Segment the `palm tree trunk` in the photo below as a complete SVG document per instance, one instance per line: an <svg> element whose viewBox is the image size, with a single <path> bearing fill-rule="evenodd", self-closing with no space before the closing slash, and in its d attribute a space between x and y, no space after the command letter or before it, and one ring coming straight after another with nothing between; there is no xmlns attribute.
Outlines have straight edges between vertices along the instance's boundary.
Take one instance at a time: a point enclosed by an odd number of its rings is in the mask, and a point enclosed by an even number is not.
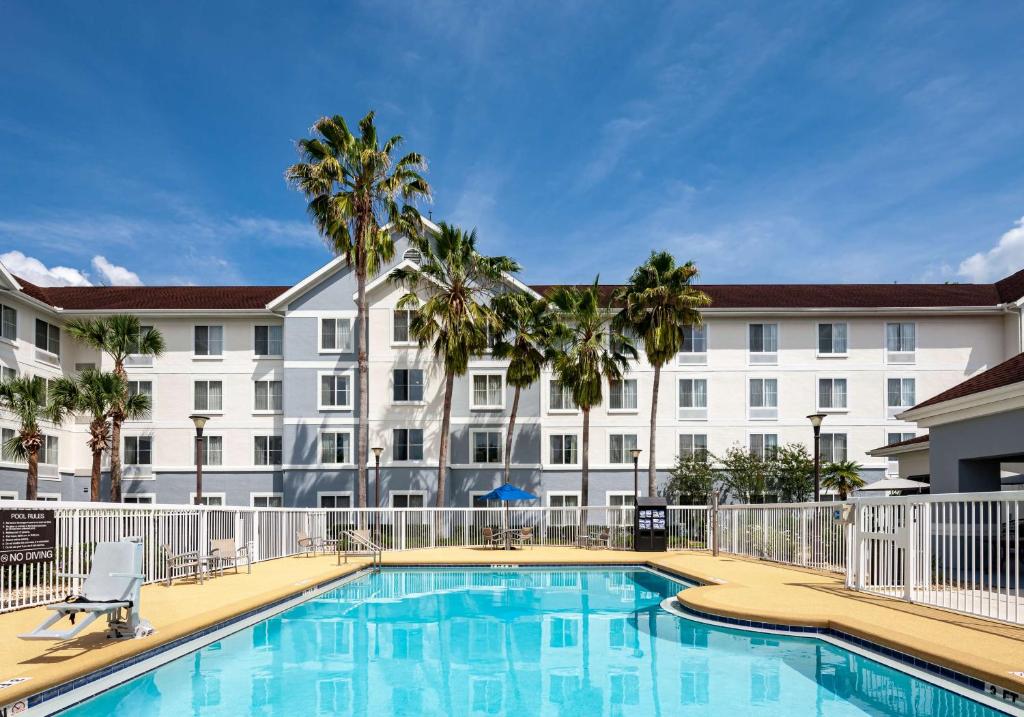
<svg viewBox="0 0 1024 717"><path fill-rule="evenodd" d="M581 497L580 526L581 534L586 532L586 508L589 504L589 443L590 421L590 408L585 408L581 410L583 415L582 432L581 479Z"/></svg>
<svg viewBox="0 0 1024 717"><path fill-rule="evenodd" d="M516 386L510 414L505 444L504 469L504 482L509 484L511 471L511 457L513 441L513 434L516 421L521 390L521 386Z"/></svg>
<svg viewBox="0 0 1024 717"><path fill-rule="evenodd" d="M357 478L360 507L366 507L368 495L368 412L369 408L368 381L368 328L366 300L366 270L365 263L361 258L357 258L356 272L357 278L357 332L358 350L357 359L359 387L359 405L357 453Z"/></svg>
<svg viewBox="0 0 1024 717"><path fill-rule="evenodd" d="M450 423L454 375L450 372L446 372L442 423L439 450L439 456L436 507L441 508L446 506L446 468L450 429Z"/></svg>
<svg viewBox="0 0 1024 717"><path fill-rule="evenodd" d="M652 392L652 401L650 419L649 447L648 488L648 496L656 496L656 433L659 393L662 365L656 364L654 367L654 376Z"/></svg>
<svg viewBox="0 0 1024 717"><path fill-rule="evenodd" d="M117 503L121 502L121 428L122 422L119 416L112 417L111 444L111 464L110 475L111 479L110 496L111 502Z"/></svg>
<svg viewBox="0 0 1024 717"><path fill-rule="evenodd" d="M29 449L27 458L28 462L26 492L26 500L36 500L38 496L38 447Z"/></svg>
<svg viewBox="0 0 1024 717"><path fill-rule="evenodd" d="M92 451L92 467L90 485L90 501L94 502L98 502L102 499L100 493L101 487L101 471L102 449Z"/></svg>

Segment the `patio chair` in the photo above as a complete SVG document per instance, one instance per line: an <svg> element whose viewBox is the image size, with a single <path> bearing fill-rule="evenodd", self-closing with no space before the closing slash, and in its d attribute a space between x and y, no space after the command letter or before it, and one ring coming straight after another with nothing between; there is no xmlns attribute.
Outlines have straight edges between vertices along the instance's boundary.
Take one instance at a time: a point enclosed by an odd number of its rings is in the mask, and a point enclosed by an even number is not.
<svg viewBox="0 0 1024 717"><path fill-rule="evenodd" d="M489 546L493 548L499 547L502 543L499 537L491 527L484 527L482 530L482 540L485 547Z"/></svg>
<svg viewBox="0 0 1024 717"><path fill-rule="evenodd" d="M166 578L164 583L170 588L175 577L186 577L190 575L201 585L208 565L207 560L199 555L198 550L185 553L175 554L170 545L164 543L161 547L161 553L164 561Z"/></svg>
<svg viewBox="0 0 1024 717"><path fill-rule="evenodd" d="M522 546L528 544L532 544L533 538L533 527L522 527L514 537L516 544Z"/></svg>
<svg viewBox="0 0 1024 717"><path fill-rule="evenodd" d="M595 537L590 538L588 548L611 548L611 538L608 530L604 529Z"/></svg>
<svg viewBox="0 0 1024 717"><path fill-rule="evenodd" d="M296 531L296 537L298 545L305 555L309 556L319 552L326 552L329 550L336 550L338 545L338 541L317 536L311 536L305 531Z"/></svg>
<svg viewBox="0 0 1024 717"><path fill-rule="evenodd" d="M223 574L225 567L233 567L236 575L238 571L238 564L240 560L244 559L247 566L247 573L251 575L251 557L249 553L248 545L238 546L233 538L211 540L211 554L209 558L213 567Z"/></svg>
<svg viewBox="0 0 1024 717"><path fill-rule="evenodd" d="M70 596L60 603L46 606L55 613L32 631L17 637L27 640L67 640L76 636L101 616L107 617L108 638L141 637L153 632L152 626L140 617L139 610L141 586L146 577L143 571L143 544L132 539L118 542L99 542L93 554L90 571L87 575L65 574L66 577L85 578L78 594ZM49 629L66 615L71 620L71 628L63 631ZM84 619L76 624L77 613L84 613Z"/></svg>

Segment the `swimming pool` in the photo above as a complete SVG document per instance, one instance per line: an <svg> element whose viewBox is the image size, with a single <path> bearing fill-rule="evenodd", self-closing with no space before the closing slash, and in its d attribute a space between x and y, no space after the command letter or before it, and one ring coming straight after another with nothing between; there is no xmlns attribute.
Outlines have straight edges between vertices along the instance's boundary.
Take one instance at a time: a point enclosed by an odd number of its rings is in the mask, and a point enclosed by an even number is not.
<svg viewBox="0 0 1024 717"><path fill-rule="evenodd" d="M365 576L164 665L60 713L67 717L97 717L101 715L413 715L420 717L435 715L735 715L901 715L959 717L1000 714L989 707L817 638L769 635L710 625L669 614L659 604L686 586L661 574L639 568L435 569L388 569Z"/></svg>

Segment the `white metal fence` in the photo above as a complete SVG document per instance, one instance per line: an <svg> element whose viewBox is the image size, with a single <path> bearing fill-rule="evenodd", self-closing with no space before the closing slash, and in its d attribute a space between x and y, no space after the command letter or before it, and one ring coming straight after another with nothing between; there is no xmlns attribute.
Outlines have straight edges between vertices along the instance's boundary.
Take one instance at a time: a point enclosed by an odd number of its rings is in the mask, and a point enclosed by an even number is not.
<svg viewBox="0 0 1024 717"><path fill-rule="evenodd" d="M352 528L370 530L376 543L388 551L440 547L471 547L484 545L485 533L531 528L531 545L572 546L581 544L581 535L616 549L632 549L633 508L499 508L387 509L303 509L103 504L5 501L2 508L30 507L56 510L56 556L52 562L0 566L0 612L53 602L73 593L80 581L67 575L87 573L95 543L139 536L145 545L144 569L149 583L166 579L168 566L163 554L207 553L211 539L234 538L237 545L248 545L254 562L299 554L298 532L316 537L333 538ZM670 549L707 549L708 521L707 508L673 506L668 509L668 543Z"/></svg>
<svg viewBox="0 0 1024 717"><path fill-rule="evenodd" d="M833 519L833 511L843 506L837 502L752 505L727 505L719 507L717 543L719 550L775 562L815 568L840 573L845 571L849 528Z"/></svg>

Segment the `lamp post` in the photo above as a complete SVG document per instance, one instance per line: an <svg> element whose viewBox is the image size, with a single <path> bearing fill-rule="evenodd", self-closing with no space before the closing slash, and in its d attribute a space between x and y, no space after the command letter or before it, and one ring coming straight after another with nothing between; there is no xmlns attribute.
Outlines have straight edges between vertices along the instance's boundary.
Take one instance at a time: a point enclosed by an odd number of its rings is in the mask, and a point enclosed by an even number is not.
<svg viewBox="0 0 1024 717"><path fill-rule="evenodd" d="M638 463L641 452L641 449L633 448L630 453L633 460L634 470L634 508L638 503Z"/></svg>
<svg viewBox="0 0 1024 717"><path fill-rule="evenodd" d="M206 416L194 414L189 416L195 426L196 432L195 452L196 472L196 487L194 505L202 505L202 440L204 428L209 418Z"/></svg>
<svg viewBox="0 0 1024 717"><path fill-rule="evenodd" d="M380 507L380 458L383 448L378 446L371 448L374 455L375 461L375 507Z"/></svg>
<svg viewBox="0 0 1024 717"><path fill-rule="evenodd" d="M814 438L814 447L813 451L814 459L814 502L820 501L820 431L822 422L827 415L818 413L807 416L811 423L813 428Z"/></svg>

